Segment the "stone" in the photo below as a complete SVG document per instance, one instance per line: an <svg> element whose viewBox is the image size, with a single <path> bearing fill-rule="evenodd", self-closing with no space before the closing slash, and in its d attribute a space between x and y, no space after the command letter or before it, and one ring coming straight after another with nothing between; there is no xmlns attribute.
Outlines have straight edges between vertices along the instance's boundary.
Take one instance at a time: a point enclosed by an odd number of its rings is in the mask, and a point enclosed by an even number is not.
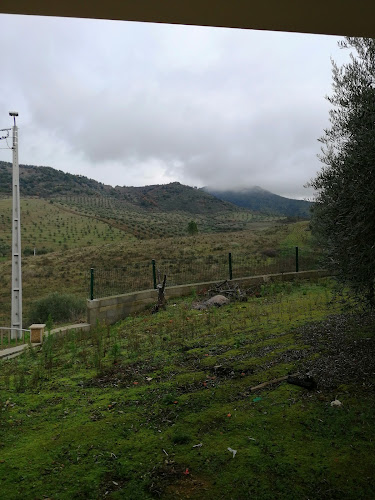
<svg viewBox="0 0 375 500"><path fill-rule="evenodd" d="M229 304L229 299L222 295L216 295L205 301L205 305L208 307L214 306L219 307L223 306L224 305Z"/></svg>

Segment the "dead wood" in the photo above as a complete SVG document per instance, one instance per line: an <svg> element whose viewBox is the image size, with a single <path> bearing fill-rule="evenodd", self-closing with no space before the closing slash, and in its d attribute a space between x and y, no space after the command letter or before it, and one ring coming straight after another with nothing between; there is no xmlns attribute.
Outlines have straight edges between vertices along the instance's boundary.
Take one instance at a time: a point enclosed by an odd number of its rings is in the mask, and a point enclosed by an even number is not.
<svg viewBox="0 0 375 500"><path fill-rule="evenodd" d="M216 295L223 295L229 299L244 301L247 300L246 293L242 291L238 285L232 283L227 280L224 281L217 284L212 288L208 290L208 295L212 297Z"/></svg>
<svg viewBox="0 0 375 500"><path fill-rule="evenodd" d="M281 382L288 379L288 378L297 376L298 374L297 372L296 374L290 375L285 376L268 381L265 382L251 388L250 387L250 392L252 392L273 384Z"/></svg>
<svg viewBox="0 0 375 500"><path fill-rule="evenodd" d="M158 297L157 304L153 306L152 310L152 314L156 313L160 310L164 310L166 306L166 301L167 303L165 296L165 289L167 276L165 274L164 276L163 283L157 285L158 295Z"/></svg>

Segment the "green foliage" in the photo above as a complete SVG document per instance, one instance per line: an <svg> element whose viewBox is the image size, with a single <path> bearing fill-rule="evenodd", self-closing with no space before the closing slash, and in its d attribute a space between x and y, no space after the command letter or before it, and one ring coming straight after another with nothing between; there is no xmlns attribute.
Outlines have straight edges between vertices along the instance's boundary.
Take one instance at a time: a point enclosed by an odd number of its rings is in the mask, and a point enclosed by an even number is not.
<svg viewBox="0 0 375 500"><path fill-rule="evenodd" d="M46 330L50 333L52 329L53 325L53 320L52 315L53 314L49 313L47 318L46 325Z"/></svg>
<svg viewBox="0 0 375 500"><path fill-rule="evenodd" d="M187 230L189 235L196 235L198 233L198 229L197 224L194 220L191 220L188 224Z"/></svg>
<svg viewBox="0 0 375 500"><path fill-rule="evenodd" d="M119 344L115 343L111 348L109 352L110 356L113 358L113 362L116 363L118 362L120 356L121 350Z"/></svg>
<svg viewBox="0 0 375 500"><path fill-rule="evenodd" d="M77 297L72 294L55 292L34 302L31 306L29 316L29 323L48 323L49 317L53 317L55 322L63 322L75 320L85 311L86 304L84 299Z"/></svg>
<svg viewBox="0 0 375 500"><path fill-rule="evenodd" d="M375 182L374 170L375 156L375 40L371 39L346 37L345 41L340 43L342 48L355 50L349 62L339 67L333 62L333 95L327 99L333 106L330 112L330 127L320 139L323 145L321 160L325 166L311 184L318 192L311 225L314 234L326 249L326 265L336 273L341 281L348 284L358 291L365 292L370 303L374 305L375 254L374 250L375 232L375 206L374 202Z"/></svg>

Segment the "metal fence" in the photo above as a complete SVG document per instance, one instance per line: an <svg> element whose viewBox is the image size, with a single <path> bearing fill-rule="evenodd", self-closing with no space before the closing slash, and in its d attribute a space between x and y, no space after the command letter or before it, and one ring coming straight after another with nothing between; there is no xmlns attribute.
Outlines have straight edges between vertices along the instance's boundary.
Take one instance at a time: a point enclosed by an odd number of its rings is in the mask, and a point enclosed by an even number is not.
<svg viewBox="0 0 375 500"><path fill-rule="evenodd" d="M278 255L266 252L261 256L230 253L222 255L211 255L191 258L154 260L140 264L129 265L121 268L101 269L90 269L89 299L94 299L155 288L163 280L163 276L167 274L167 287L186 284L229 279L252 276L291 272L296 271L314 270L319 268L319 254L310 250L294 247L290 249L285 249Z"/></svg>

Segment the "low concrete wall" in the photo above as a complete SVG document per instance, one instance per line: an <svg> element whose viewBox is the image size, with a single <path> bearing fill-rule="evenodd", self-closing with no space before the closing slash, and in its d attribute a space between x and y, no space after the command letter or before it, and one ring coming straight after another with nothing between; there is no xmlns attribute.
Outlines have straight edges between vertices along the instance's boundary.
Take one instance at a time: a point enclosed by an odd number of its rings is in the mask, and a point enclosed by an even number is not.
<svg viewBox="0 0 375 500"><path fill-rule="evenodd" d="M131 314L145 309L149 305L157 303L157 290L149 290L91 300L87 300L87 321L91 326L95 326L97 322L108 324L113 324L125 318ZM239 278L231 280L231 284L237 284L244 287L278 281L288 281L310 279L316 279L322 277L329 276L329 272L322 270L316 271L306 271L267 275L252 277ZM165 293L167 300L188 295L194 290L198 293L207 290L219 282L219 280L207 282L167 287Z"/></svg>
<svg viewBox="0 0 375 500"><path fill-rule="evenodd" d="M69 331L73 330L76 332L81 331L86 332L90 331L91 325L87 323L76 323L78 324L69 325L52 329L50 333L56 336L62 336L66 335ZM45 336L48 336L48 332L45 332Z"/></svg>

